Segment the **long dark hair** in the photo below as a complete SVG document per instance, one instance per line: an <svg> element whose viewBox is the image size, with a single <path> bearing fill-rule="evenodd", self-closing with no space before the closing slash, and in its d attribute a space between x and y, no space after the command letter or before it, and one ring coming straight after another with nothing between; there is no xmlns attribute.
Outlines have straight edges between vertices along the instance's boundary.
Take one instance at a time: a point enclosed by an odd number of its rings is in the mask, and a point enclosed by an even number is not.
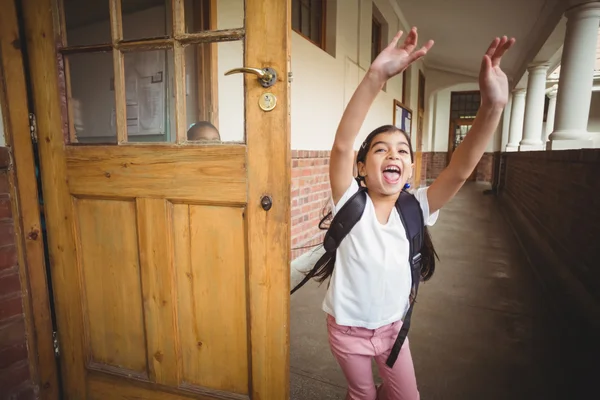
<svg viewBox="0 0 600 400"><path fill-rule="evenodd" d="M423 246L421 250L422 261L420 274L422 281L427 281L434 275L436 258L440 260L434 248L428 228L424 226L424 235ZM356 164L365 162L373 140L376 136L382 133L389 133L398 132L404 135L409 145L411 161L414 160L412 147L410 137L404 132L392 125L384 125L371 132L366 138L362 144L357 154ZM323 282L332 275L336 257L334 253L331 258L317 268L318 269L314 275L315 279L319 282ZM323 211L323 216L319 223L319 228L323 230L327 230L333 218L333 214L328 206ZM359 175L356 178L360 186L364 186L365 178Z"/></svg>

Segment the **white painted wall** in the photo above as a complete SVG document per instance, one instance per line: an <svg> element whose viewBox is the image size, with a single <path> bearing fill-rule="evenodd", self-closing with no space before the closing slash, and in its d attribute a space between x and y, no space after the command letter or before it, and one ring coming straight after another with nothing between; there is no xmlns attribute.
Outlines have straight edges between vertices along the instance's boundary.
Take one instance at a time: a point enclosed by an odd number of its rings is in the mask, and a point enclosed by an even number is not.
<svg viewBox="0 0 600 400"><path fill-rule="evenodd" d="M291 100L292 149L313 150L329 150L332 145L336 129L345 107L370 65L370 43L373 0L337 0L336 5L337 21L335 33L336 40L335 57L322 50L295 32L292 33L292 51L291 51L293 78ZM355 145L357 149L368 133L381 125L393 123L393 99L402 100L402 76L389 80L384 91L381 91L369 113ZM386 20L389 42L399 29L399 19L387 0L374 0L375 4ZM416 109L416 89L413 103Z"/></svg>
<svg viewBox="0 0 600 400"><path fill-rule="evenodd" d="M223 75L229 70L244 66L244 45L242 41L236 42L226 42L218 44L218 57L219 129L222 141L243 141L245 136L244 113L245 109L244 96L245 91L243 74L236 74L228 76ZM236 28L243 25L244 9L244 0L219 0L217 6L217 25L219 29L228 28ZM191 119L187 118L190 124Z"/></svg>

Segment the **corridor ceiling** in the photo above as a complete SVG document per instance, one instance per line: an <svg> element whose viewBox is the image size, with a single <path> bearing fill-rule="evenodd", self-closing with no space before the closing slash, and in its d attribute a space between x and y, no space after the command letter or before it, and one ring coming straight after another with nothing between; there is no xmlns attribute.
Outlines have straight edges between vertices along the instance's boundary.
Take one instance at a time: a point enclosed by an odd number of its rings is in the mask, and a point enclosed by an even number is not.
<svg viewBox="0 0 600 400"><path fill-rule="evenodd" d="M561 19L565 10L572 5L589 2L588 0L408 0L390 0L396 3L404 19L403 23L418 27L420 42L431 38L437 43L427 56L426 63L427 67L473 76L477 76L482 55L493 37L504 35L517 37L517 43L503 61L504 70L512 81L518 80L524 73L528 63L536 61L541 57L546 61L561 49L564 37L564 23Z"/></svg>

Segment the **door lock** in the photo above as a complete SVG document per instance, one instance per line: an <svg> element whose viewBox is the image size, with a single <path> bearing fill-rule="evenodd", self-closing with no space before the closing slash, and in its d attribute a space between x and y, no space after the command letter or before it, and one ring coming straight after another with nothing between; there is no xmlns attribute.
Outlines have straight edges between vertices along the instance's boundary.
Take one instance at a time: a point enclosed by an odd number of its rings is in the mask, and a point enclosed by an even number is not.
<svg viewBox="0 0 600 400"><path fill-rule="evenodd" d="M259 107L264 111L269 111L273 110L276 106L277 104L277 100L276 96L272 93L268 92L262 94L259 99Z"/></svg>
<svg viewBox="0 0 600 400"><path fill-rule="evenodd" d="M266 195L261 198L261 204L262 208L266 211L269 211L272 207L272 200L270 196Z"/></svg>

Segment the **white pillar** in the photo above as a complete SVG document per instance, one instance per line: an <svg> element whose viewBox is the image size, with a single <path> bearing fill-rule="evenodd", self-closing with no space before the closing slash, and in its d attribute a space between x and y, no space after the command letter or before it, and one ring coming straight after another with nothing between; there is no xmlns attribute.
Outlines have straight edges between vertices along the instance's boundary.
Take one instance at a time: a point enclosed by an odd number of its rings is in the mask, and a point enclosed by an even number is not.
<svg viewBox="0 0 600 400"><path fill-rule="evenodd" d="M548 140L549 135L553 132L554 126L556 105L557 95L557 85L555 85L548 91L547 95L549 98L549 103L546 121L546 126L545 133L543 141L545 145Z"/></svg>
<svg viewBox="0 0 600 400"><path fill-rule="evenodd" d="M546 81L548 66L547 64L539 64L528 66L528 83L524 116L523 137L520 143L519 151L543 150L542 138L543 118L545 98Z"/></svg>
<svg viewBox="0 0 600 400"><path fill-rule="evenodd" d="M498 136L496 145L494 146L494 150L498 149L498 151L505 151L507 145L509 140L510 119L511 115L512 107L513 96L511 95L506 106L502 116L501 125L501 131Z"/></svg>
<svg viewBox="0 0 600 400"><path fill-rule="evenodd" d="M568 20L561 62L561 68L559 80L560 89L557 97L556 114L554 130L550 137L549 149L572 149L593 147L593 140L587 130L596 53L596 49L600 19L600 2L592 2L576 6L568 10L565 14Z"/></svg>
<svg viewBox="0 0 600 400"><path fill-rule="evenodd" d="M517 151L519 146L523 131L523 125L525 106L525 99L526 91L523 89L515 89L512 94L512 106L510 119L509 136L509 140L506 146L506 151Z"/></svg>

